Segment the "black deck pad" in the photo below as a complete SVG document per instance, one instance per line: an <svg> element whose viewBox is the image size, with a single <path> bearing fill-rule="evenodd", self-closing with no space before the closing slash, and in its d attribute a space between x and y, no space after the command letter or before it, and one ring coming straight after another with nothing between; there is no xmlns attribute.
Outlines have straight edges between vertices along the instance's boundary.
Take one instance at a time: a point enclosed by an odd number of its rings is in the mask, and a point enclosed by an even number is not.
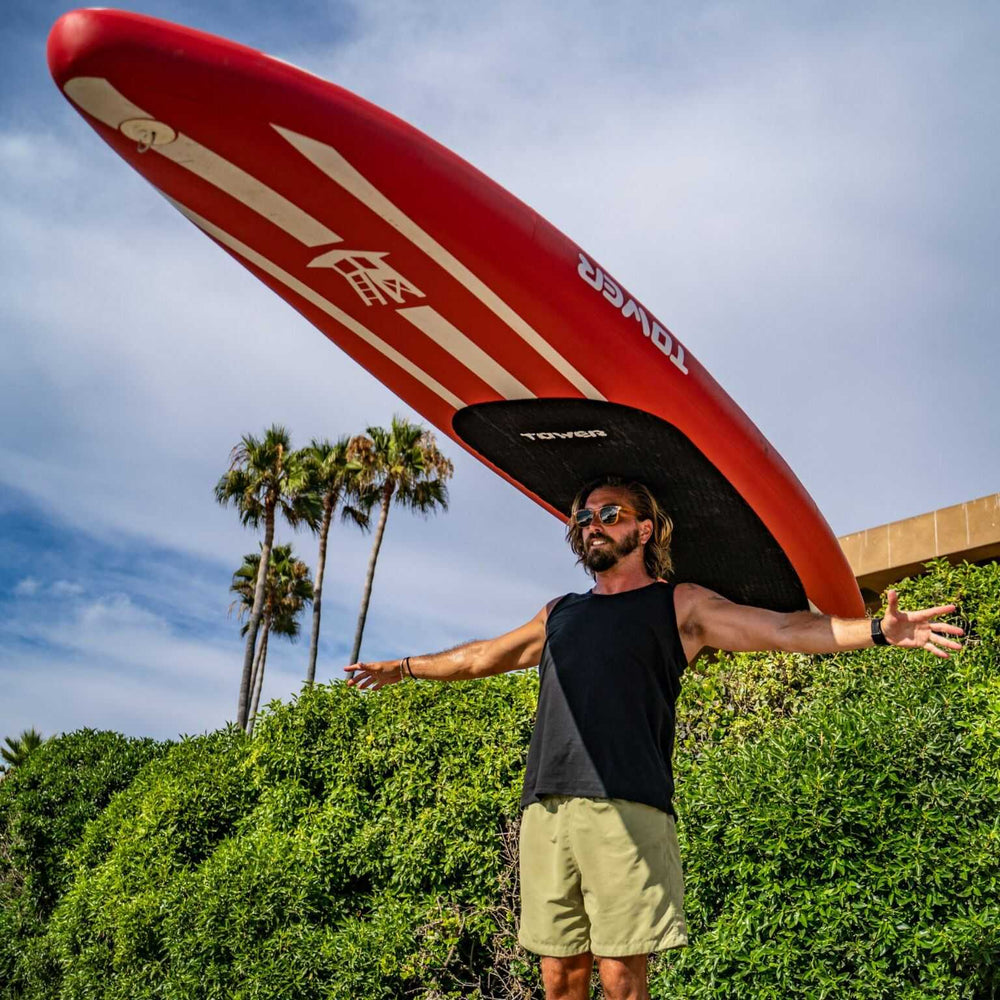
<svg viewBox="0 0 1000 1000"><path fill-rule="evenodd" d="M736 602L783 611L803 610L809 606L803 587L789 560L761 520L718 469L673 425L644 411L613 403L575 399L536 399L475 404L456 412L452 426L462 441L549 504L568 515L575 492L587 482L606 474L639 480L649 486L675 523L673 542L674 580L700 583Z"/></svg>

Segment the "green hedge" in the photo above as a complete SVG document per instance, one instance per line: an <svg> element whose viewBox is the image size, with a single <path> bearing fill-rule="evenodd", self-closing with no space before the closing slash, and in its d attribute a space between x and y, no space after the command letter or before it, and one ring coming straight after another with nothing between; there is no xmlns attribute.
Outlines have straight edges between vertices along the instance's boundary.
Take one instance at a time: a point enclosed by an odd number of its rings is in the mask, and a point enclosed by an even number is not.
<svg viewBox="0 0 1000 1000"><path fill-rule="evenodd" d="M52 871L50 901L28 933L3 911L10 940L31 938L6 997L123 1000L199 998L504 998L541 996L536 961L515 945L517 802L538 687L533 673L453 685L403 684L366 696L338 684L317 687L289 705L271 705L252 740L232 729L151 751L114 799L95 800L87 827L70 825L29 861ZM865 997L985 1000L997 991L1000 973L1000 685L997 674L1000 570L937 564L926 577L903 586L905 607L957 598L971 631L968 649L951 661L886 649L838 657L724 655L691 671L683 689L677 761L679 826L687 874L690 948L654 960L653 996L674 998ZM0 790L0 836L5 810L33 811L20 781ZM16 915L27 896L10 883L3 905Z"/></svg>
<svg viewBox="0 0 1000 1000"><path fill-rule="evenodd" d="M531 724L536 692L532 677L525 675L456 686L400 685L370 698L340 685L316 688L292 705L271 707L251 742L234 730L182 742L145 768L89 828L69 858L77 874L50 922L47 943L53 962L39 970L34 996L75 998L216 997L237 998L396 998L432 984L440 996L467 997L482 985L535 976L533 966L513 950L499 962L494 947L513 933L512 837L524 748Z"/></svg>
<svg viewBox="0 0 1000 1000"><path fill-rule="evenodd" d="M19 997L30 981L36 981L47 963L41 945L53 909L75 874L65 856L79 842L87 822L99 816L114 794L130 785L141 766L161 753L164 746L151 740L132 740L112 732L83 730L46 741L0 783L0 988L5 996ZM50 969L44 978L59 974L57 969Z"/></svg>
<svg viewBox="0 0 1000 1000"><path fill-rule="evenodd" d="M763 726L756 740L725 739L678 758L682 849L685 860L692 945L679 955L657 960L654 995L684 998L780 997L943 998L987 1000L1000 992L1000 566L956 568L937 562L929 576L900 586L907 607L957 601L970 633L965 653L949 661L893 649L813 659L810 700L792 720ZM745 657L730 657L719 663L723 673Z"/></svg>

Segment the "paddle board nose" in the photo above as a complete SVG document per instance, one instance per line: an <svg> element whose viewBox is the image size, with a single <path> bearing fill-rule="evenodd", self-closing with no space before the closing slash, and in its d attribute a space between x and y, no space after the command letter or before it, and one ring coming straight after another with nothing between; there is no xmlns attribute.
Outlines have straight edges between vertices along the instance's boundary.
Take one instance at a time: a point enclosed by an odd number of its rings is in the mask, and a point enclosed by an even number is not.
<svg viewBox="0 0 1000 1000"><path fill-rule="evenodd" d="M76 10L64 14L56 21L49 34L47 44L47 59L50 71L61 91L64 81L74 75L74 66L81 54L87 51L94 38L94 10Z"/></svg>
<svg viewBox="0 0 1000 1000"><path fill-rule="evenodd" d="M47 59L51 74L61 90L70 78L87 74L96 64L106 68L107 60L115 58L115 49L121 47L122 27L128 27L128 48L134 49L136 41L141 39L143 22L151 20L141 16L102 8L85 8L67 12L56 21L49 34L47 45Z"/></svg>

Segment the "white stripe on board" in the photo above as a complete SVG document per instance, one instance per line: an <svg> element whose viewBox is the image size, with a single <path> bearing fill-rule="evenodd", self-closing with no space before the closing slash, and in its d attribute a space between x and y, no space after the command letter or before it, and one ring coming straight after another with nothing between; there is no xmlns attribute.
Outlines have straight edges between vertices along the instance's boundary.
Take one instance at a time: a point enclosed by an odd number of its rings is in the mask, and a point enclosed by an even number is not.
<svg viewBox="0 0 1000 1000"><path fill-rule="evenodd" d="M537 332L505 302L463 264L379 191L336 150L330 146L272 123L272 127L324 173L352 194L424 252L476 297L579 390L587 398L604 401L605 397Z"/></svg>
<svg viewBox="0 0 1000 1000"><path fill-rule="evenodd" d="M406 357L351 316L328 301L312 289L245 244L168 196L172 204L191 221L209 235L285 285L295 293L321 310L385 356L455 409L460 409L466 406L465 402L417 366Z"/></svg>
<svg viewBox="0 0 1000 1000"><path fill-rule="evenodd" d="M177 133L176 138L163 144L157 143L150 146L150 152L156 152L212 184L273 223L309 247L341 242L342 238L280 194L240 168L182 133ZM105 79L94 77L77 77L66 82L64 89L68 97L83 110L106 125L117 130L126 122L146 120L151 125L157 124L148 113L131 102Z"/></svg>
<svg viewBox="0 0 1000 1000"><path fill-rule="evenodd" d="M469 369L506 399L520 399L537 398L534 394L462 332L430 306L417 306L398 309L397 312Z"/></svg>

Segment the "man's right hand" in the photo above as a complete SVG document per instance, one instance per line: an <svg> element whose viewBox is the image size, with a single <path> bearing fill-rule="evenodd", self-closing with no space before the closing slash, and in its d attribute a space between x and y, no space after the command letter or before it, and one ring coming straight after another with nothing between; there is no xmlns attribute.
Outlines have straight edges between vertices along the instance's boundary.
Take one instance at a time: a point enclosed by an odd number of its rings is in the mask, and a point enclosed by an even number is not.
<svg viewBox="0 0 1000 1000"><path fill-rule="evenodd" d="M376 690L387 685L397 683L402 679L401 666L401 660L392 660L372 663L356 663L343 668L348 675L347 686L352 687L357 687L363 690L370 689Z"/></svg>

